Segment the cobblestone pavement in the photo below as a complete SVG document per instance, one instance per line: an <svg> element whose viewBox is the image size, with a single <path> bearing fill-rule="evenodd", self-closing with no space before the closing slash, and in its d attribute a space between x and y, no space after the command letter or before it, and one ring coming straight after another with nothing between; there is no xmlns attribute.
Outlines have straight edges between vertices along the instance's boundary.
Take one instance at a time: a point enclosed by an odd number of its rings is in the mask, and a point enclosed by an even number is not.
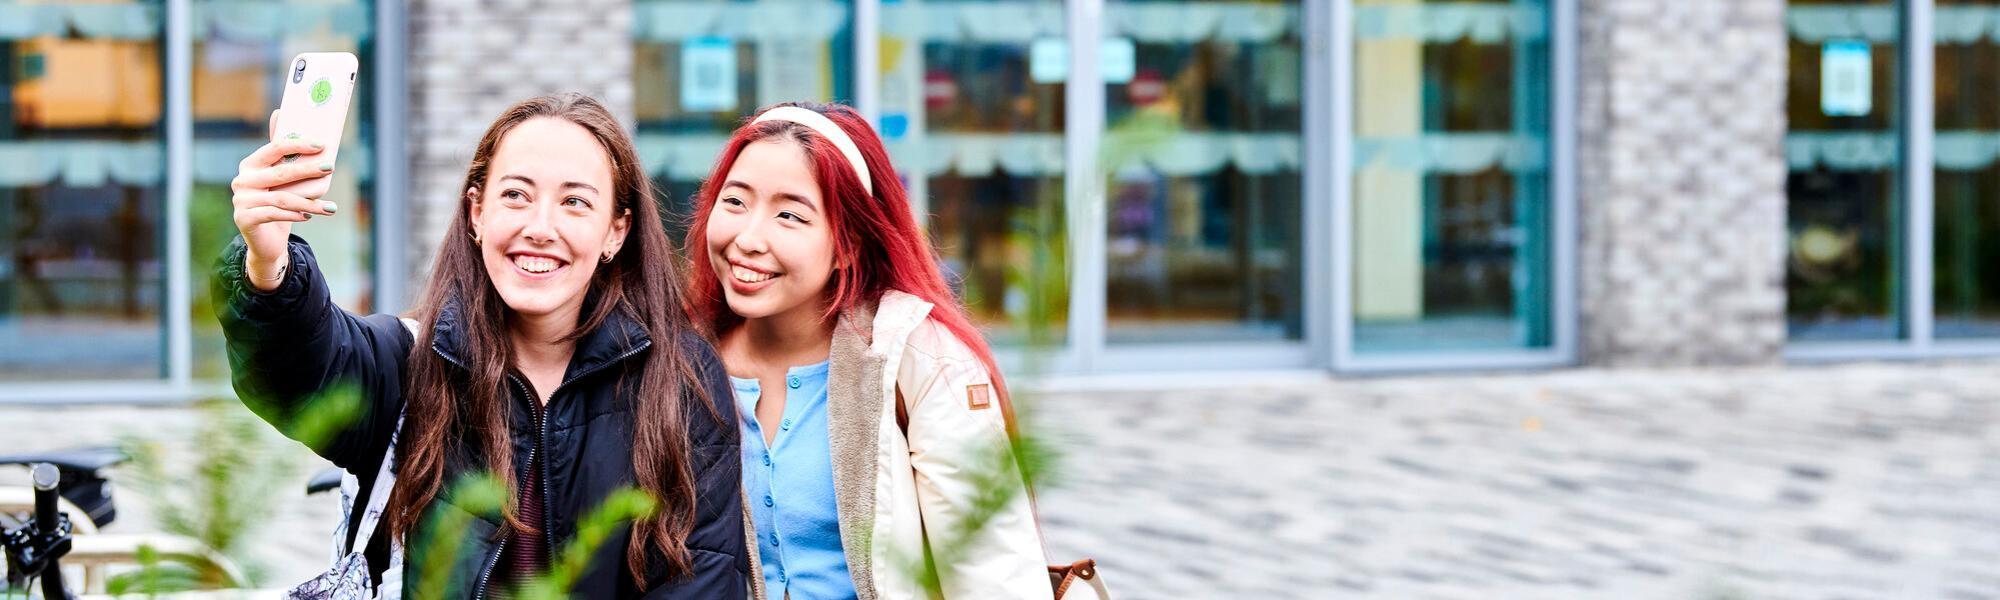
<svg viewBox="0 0 2000 600"><path fill-rule="evenodd" d="M1067 486L1042 493L1044 521L1059 556L1093 555L1123 598L2000 598L2000 364L1965 363L1707 371L1572 371L1541 374L1349 380L1317 386L1203 392L1098 394L1047 398L1041 420L1061 424L1060 445L1068 450Z"/></svg>
<svg viewBox="0 0 2000 600"><path fill-rule="evenodd" d="M1097 557L1120 600L1162 598L2000 598L2000 362L1963 362L1732 370L1596 371L1361 379L1251 389L1043 393L1031 400L1036 428L1064 451L1063 479L1041 491L1040 503L1056 557ZM50 408L0 407L0 452L105 441L125 431L161 435L193 430L195 415L187 409L111 407ZM278 517L254 536L253 553L267 565L270 586L298 580L322 567L336 499L274 498ZM150 511L128 493L115 531L145 530ZM19 473L0 471L0 484L17 481Z"/></svg>

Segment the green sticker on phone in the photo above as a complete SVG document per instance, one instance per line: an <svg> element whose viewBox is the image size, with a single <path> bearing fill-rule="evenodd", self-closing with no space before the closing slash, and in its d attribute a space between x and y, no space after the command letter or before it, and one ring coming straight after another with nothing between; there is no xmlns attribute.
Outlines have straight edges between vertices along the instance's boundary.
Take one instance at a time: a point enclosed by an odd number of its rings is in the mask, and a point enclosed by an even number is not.
<svg viewBox="0 0 2000 600"><path fill-rule="evenodd" d="M315 105L323 105L330 99L332 92L332 87L330 83L327 79L322 78L316 81L310 91L310 98Z"/></svg>

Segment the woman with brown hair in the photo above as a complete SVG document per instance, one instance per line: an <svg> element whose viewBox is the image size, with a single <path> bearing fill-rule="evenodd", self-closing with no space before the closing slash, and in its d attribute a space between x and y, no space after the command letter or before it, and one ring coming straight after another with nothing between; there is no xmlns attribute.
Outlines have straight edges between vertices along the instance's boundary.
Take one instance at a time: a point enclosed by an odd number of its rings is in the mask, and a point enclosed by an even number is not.
<svg viewBox="0 0 2000 600"><path fill-rule="evenodd" d="M681 312L673 254L631 140L602 105L584 95L566 94L529 99L510 108L489 128L474 152L458 205L410 328L391 315L356 316L333 305L307 242L290 235L290 223L333 214L336 206L273 188L332 172L332 163L317 164L310 140L274 142L246 157L232 186L239 237L220 258L213 297L226 335L236 389L254 411L291 435L309 399L343 384L358 387L365 402L359 418L313 449L370 486L393 443L393 486L383 518L387 535L370 536L369 564L378 581L388 564L388 539L416 543L456 516L470 519L451 565L420 564L443 559L412 551L403 571L410 590L425 571L448 572L455 596L480 597L503 592L545 570L577 533L580 519L619 488L636 487L656 499L658 511L607 538L565 594L593 598L743 598L749 570L741 512L736 415L721 362ZM451 495L460 476L488 471L514 491L500 516L467 514Z"/></svg>

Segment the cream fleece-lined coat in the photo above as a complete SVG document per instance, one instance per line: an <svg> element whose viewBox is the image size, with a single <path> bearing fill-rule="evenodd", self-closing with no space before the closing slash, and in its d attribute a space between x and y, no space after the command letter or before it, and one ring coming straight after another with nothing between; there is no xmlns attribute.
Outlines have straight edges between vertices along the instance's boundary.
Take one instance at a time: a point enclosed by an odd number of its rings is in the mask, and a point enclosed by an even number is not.
<svg viewBox="0 0 2000 600"><path fill-rule="evenodd" d="M926 531L955 536L979 494L967 472L999 466L1019 475L1011 460L995 465L1007 445L1005 422L985 366L958 337L929 317L932 305L907 293L889 291L875 307L861 307L842 314L832 339L828 387L829 437L839 525L848 565L860 600L913 600L929 596L906 566L926 555ZM1029 500L1023 491L980 529L964 550L954 557L936 556L934 565L946 599L1046 599L1052 597L1042 545ZM908 435L898 427L896 391L902 390L908 418ZM764 598L760 577L754 577L757 598ZM747 544L756 549L755 533L746 529Z"/></svg>

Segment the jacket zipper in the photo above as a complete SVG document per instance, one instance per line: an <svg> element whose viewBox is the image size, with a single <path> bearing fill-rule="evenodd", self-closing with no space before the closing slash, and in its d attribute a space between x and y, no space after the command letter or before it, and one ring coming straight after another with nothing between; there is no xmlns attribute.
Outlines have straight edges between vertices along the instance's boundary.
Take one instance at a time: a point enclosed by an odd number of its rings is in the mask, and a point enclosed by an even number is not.
<svg viewBox="0 0 2000 600"><path fill-rule="evenodd" d="M558 559L554 551L555 544L550 523L554 513L550 509L551 496L548 487L548 478L547 460L537 463L540 474L544 521L543 534L546 550L545 557L552 563ZM650 339L642 342L612 360L604 362L597 368L580 372L574 376L559 383L549 394L551 404L563 388L570 383L589 375L607 366L617 364L650 347ZM537 448L546 443L547 417L544 415L537 419L538 434ZM539 411L537 415L542 415L546 407L543 411ZM540 399L531 397L535 402Z"/></svg>
<svg viewBox="0 0 2000 600"><path fill-rule="evenodd" d="M538 485L542 494L541 501L543 513L543 539L545 547L545 558L552 558L554 545L550 523L551 515L548 494L546 461L537 462L536 458L546 442L546 406L534 406L542 402L529 386L516 376L508 375L509 379L515 383L535 416L536 438L528 456L528 462L537 466L540 475ZM550 396L551 403L555 397L553 391ZM558 384L557 391L562 387Z"/></svg>
<svg viewBox="0 0 2000 600"><path fill-rule="evenodd" d="M548 559L554 560L552 529L548 524L550 513L546 463L538 465L541 472L542 501L544 514L543 536ZM486 562L481 574L475 600L486 598L491 575L501 557L508 540L504 537L496 545ZM539 407L529 406L537 411L537 443L530 450L529 461L533 461L540 446L546 441L546 420ZM618 363L650 347L650 340L644 340L633 348L613 359L605 362L605 366ZM540 399L534 395L518 377L507 375L523 394L526 401L539 403ZM573 377L560 383L550 394L551 401L565 385L603 368L601 367L578 373ZM433 348L439 355L456 364L454 360Z"/></svg>
<svg viewBox="0 0 2000 600"><path fill-rule="evenodd" d="M495 547L494 551L488 558L481 572L476 593L474 599L478 600L486 597L489 587L490 576L496 566L507 541L504 537Z"/></svg>
<svg viewBox="0 0 2000 600"><path fill-rule="evenodd" d="M499 558L504 555L504 549L509 538L503 537L496 546L481 574L478 591L474 600L485 597L489 589L490 577L491 573L497 565ZM540 402L529 389L516 377L510 374L506 377L514 384L527 402ZM532 465L541 444L541 440L538 434L536 444L530 448L528 459ZM547 530L546 502L544 502L544 530ZM538 425L543 419L537 409L536 418Z"/></svg>
<svg viewBox="0 0 2000 600"><path fill-rule="evenodd" d="M545 559L554 560L552 528L549 524L553 514L550 508L549 490L547 485L548 471L545 459L537 463L536 458L539 451L546 442L547 418L546 414L547 406L530 406L534 410L537 435L534 446L530 450L529 463L536 465L540 475L538 486L542 495L540 499L543 512L543 539L545 546ZM540 399L534 396L529 387L518 378L510 376L520 388L530 403L540 403ZM555 397L555 391L559 391L562 387L560 383L550 395L550 403Z"/></svg>

